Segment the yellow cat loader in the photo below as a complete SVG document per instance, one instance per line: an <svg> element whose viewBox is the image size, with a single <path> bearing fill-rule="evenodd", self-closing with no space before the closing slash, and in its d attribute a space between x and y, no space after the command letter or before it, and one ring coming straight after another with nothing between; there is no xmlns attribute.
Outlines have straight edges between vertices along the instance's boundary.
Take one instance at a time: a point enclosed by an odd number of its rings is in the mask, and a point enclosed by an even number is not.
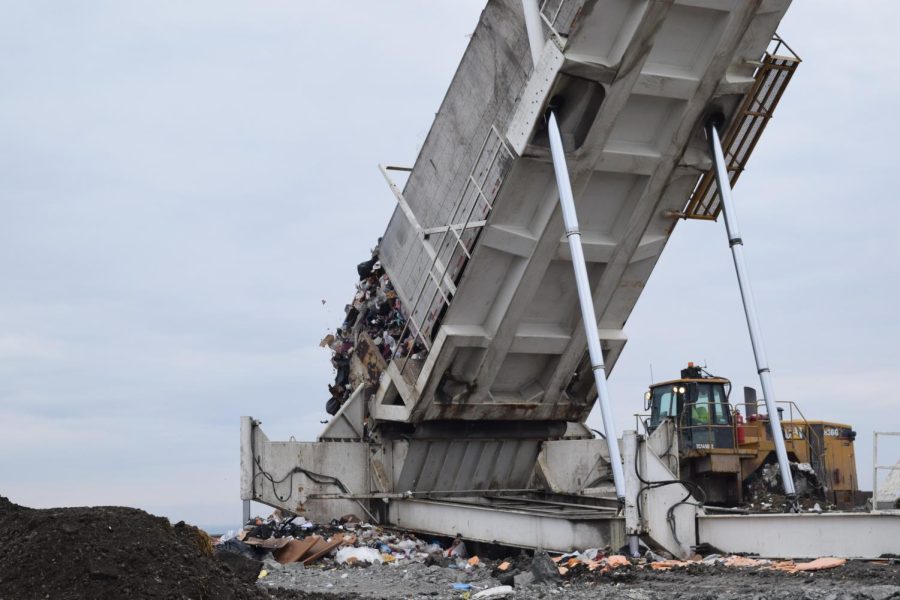
<svg viewBox="0 0 900 600"><path fill-rule="evenodd" d="M764 478L769 479L777 476L777 462L769 417L759 411L754 388L744 388L744 403L730 402L731 381L712 375L690 362L680 378L651 385L645 396L645 409L650 411L647 428L650 433L668 419L675 425L680 478L703 487L708 504L735 506L744 504L748 487ZM778 403L785 407L779 409L785 442L798 494L843 508L851 507L858 502L858 486L854 450L855 433L849 425L825 421L807 421L793 402Z"/></svg>

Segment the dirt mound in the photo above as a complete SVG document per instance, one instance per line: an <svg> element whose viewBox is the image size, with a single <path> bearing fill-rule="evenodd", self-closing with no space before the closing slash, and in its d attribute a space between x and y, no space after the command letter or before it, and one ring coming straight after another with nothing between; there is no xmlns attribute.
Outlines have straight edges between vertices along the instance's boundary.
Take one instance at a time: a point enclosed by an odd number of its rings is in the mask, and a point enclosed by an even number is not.
<svg viewBox="0 0 900 600"><path fill-rule="evenodd" d="M269 598L268 594L256 587L245 565L227 563L215 557L209 537L196 528L182 523L172 526L167 519L151 515L141 510L122 507L88 507L45 509L32 509L16 505L0 496L0 600L40 598L67 599L82 598L211 599L236 600Z"/></svg>

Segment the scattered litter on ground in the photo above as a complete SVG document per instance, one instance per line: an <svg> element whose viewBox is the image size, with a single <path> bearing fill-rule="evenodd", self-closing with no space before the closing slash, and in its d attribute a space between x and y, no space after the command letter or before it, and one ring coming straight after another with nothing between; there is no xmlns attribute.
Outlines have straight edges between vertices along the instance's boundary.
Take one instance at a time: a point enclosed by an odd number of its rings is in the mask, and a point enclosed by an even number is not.
<svg viewBox="0 0 900 600"><path fill-rule="evenodd" d="M357 519L344 517L325 526L309 527L273 552L285 552L296 544L321 544L324 539L338 544L331 551L317 556L314 551L297 557L294 563L267 561L268 575L259 581L259 585L275 593L285 590L338 594L334 597L385 598L452 598L472 600L513 597L528 598L555 595L568 598L623 597L637 600L672 596L672 589L661 595L651 590L666 588L665 579L679 580L687 576L700 582L748 576L766 582L779 580L778 588L793 589L794 582L808 586L805 578L826 576L830 571L840 571L846 562L841 559L821 558L810 562L776 561L752 557L711 553L681 561L647 550L642 558L631 558L612 552L610 548L593 548L555 555L538 549L532 554L510 550L507 556L484 554L478 544L469 545L461 536L451 539L430 539L361 522ZM706 596L679 586L677 598L707 598L711 589L717 593L718 586L706 586ZM279 531L277 524L280 515L273 515L266 523L273 522L272 532ZM620 597L612 593L628 587ZM892 576L897 569L883 571Z"/></svg>
<svg viewBox="0 0 900 600"><path fill-rule="evenodd" d="M791 573L810 571L817 571L839 567L845 565L847 560L842 558L824 557L807 562L799 563L794 563L794 561L777 561L772 564L772 568Z"/></svg>

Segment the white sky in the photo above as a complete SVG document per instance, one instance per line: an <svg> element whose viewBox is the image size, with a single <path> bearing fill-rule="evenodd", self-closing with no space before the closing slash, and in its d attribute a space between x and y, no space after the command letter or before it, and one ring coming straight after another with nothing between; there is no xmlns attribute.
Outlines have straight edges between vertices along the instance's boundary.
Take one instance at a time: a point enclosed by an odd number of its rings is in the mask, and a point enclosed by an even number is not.
<svg viewBox="0 0 900 600"><path fill-rule="evenodd" d="M477 20L482 1L307 2L232 0L86 0L76 3L0 0L0 281L0 493L26 505L126 504L203 525L238 522L238 418L246 413L261 419L271 439L313 439L319 430L332 367L318 340L339 322L355 281L355 269L386 225L394 202L375 164L412 164ZM900 3L796 0L779 31L804 60L736 191L750 268L779 398L798 402L807 417L848 422L859 432L856 448L861 482L871 486L871 430L900 430L897 408L900 270L895 228L900 216L896 194L900 38L894 34ZM620 428L632 427L652 366L657 380L674 376L687 360L701 361L739 386L758 384L722 223L680 223L626 328L630 341L609 383ZM885 446L884 455L900 458L899 443Z"/></svg>

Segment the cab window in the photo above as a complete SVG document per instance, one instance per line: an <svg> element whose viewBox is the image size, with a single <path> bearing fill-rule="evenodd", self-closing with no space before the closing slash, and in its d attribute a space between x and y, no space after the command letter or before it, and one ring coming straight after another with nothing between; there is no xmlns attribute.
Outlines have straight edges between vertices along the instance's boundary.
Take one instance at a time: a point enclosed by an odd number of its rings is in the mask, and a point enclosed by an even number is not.
<svg viewBox="0 0 900 600"><path fill-rule="evenodd" d="M677 418L678 412L678 407L677 396L669 386L660 386L652 390L651 409L651 417L650 424L651 428L655 428L666 418Z"/></svg>
<svg viewBox="0 0 900 600"><path fill-rule="evenodd" d="M723 387L719 384L700 383L696 385L696 395L691 412L691 418L694 425L729 425L728 408Z"/></svg>
<svg viewBox="0 0 900 600"><path fill-rule="evenodd" d="M706 425L710 423L710 394L709 385L705 384L698 384L696 387L696 396L691 406L691 422L695 425Z"/></svg>
<svg viewBox="0 0 900 600"><path fill-rule="evenodd" d="M711 386L713 394L713 401L715 406L714 415L714 424L719 425L729 425L729 404L728 406L724 387L720 384L714 384Z"/></svg>

